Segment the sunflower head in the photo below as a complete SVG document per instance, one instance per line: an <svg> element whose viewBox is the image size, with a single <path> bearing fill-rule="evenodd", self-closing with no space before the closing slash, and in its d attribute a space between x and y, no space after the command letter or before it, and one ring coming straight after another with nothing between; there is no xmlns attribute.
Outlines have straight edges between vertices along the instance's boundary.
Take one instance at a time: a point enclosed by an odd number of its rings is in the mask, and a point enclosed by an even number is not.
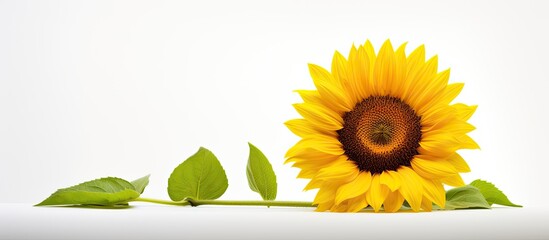
<svg viewBox="0 0 549 240"><path fill-rule="evenodd" d="M450 70L437 71L438 60L437 55L425 61L425 48L421 45L408 56L405 52L405 43L395 50L388 39L377 53L369 41L357 48L353 46L347 58L336 52L333 58L331 72L311 63L308 67L317 90L297 90L304 102L293 105L302 118L290 120L285 123L290 130L302 139L289 149L286 155L287 162L293 162L293 166L302 169L297 177L311 179L305 189L319 189L314 201L318 211L339 211L356 212L370 205L377 212L382 208L387 212L394 212L400 209L405 199L414 211L431 211L433 202L444 209L445 191L443 185L458 186L465 185L459 173L470 171L468 165L456 151L460 149L475 149L480 148L467 134L475 128L467 122L477 107L452 102L464 87L462 83L448 84Z"/></svg>

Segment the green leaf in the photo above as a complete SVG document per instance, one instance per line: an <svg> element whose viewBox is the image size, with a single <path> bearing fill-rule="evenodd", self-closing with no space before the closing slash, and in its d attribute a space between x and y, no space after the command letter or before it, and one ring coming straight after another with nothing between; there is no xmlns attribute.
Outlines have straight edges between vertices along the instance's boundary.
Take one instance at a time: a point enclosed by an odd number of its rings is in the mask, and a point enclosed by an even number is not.
<svg viewBox="0 0 549 240"><path fill-rule="evenodd" d="M520 205L518 205L511 202L506 195L493 184L489 182L479 179L478 179L468 184L477 188L478 188L486 200L490 205L495 204L503 205L507 206L516 207L523 207Z"/></svg>
<svg viewBox="0 0 549 240"><path fill-rule="evenodd" d="M180 201L186 198L190 198L198 200L210 200L219 198L226 190L228 186L228 181L224 170L219 161L212 152L205 148L201 147L197 152L175 168L168 180L168 194L173 201Z"/></svg>
<svg viewBox="0 0 549 240"><path fill-rule="evenodd" d="M446 200L445 209L451 209L449 210L458 209L467 209L478 208L487 209L491 208L490 206L481 193L476 187L468 185L465 186L454 188L446 192Z"/></svg>
<svg viewBox="0 0 549 240"><path fill-rule="evenodd" d="M60 189L58 190L49 197L35 206L58 205L88 205L111 206L122 204L139 197L140 195L132 184L123 179L112 177L108 177L85 182L68 188Z"/></svg>
<svg viewBox="0 0 549 240"><path fill-rule="evenodd" d="M277 187L276 176L273 170L271 165L265 155L256 147L248 142L250 150L249 157L247 165L246 173L248 181L249 187L254 191L260 194L263 200L275 200L277 193Z"/></svg>
<svg viewBox="0 0 549 240"><path fill-rule="evenodd" d="M141 194L145 191L144 190L149 183L149 180L150 174L135 180L130 183L135 187L135 189L136 191Z"/></svg>

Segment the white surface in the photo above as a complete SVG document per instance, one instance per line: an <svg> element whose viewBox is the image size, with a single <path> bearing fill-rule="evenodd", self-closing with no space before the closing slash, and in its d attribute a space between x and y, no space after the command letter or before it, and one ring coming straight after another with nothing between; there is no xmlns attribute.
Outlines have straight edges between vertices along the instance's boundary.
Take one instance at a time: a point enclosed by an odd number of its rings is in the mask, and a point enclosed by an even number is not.
<svg viewBox="0 0 549 240"><path fill-rule="evenodd" d="M528 208L408 215L335 215L303 214L294 210L182 209L141 207L136 210L100 211L3 206L0 219L10 226L1 234L36 234L41 237L76 234L76 229L92 232L91 225L101 228L94 234L107 236L110 230L131 235L135 231L147 234L146 224L151 224L151 233L163 229L184 234L195 227L205 229L205 222L212 221L225 231L207 227L206 235L226 233L229 237L244 236L242 223L276 223L278 234L290 234L289 228L303 235L360 237L372 231L383 237L382 232L403 234L466 228L486 225L492 228L477 228L486 234L497 229L509 234L516 225L520 233L536 235L540 223L531 219L541 218L548 212L540 207L549 199L548 182L547 137L549 133L547 107L549 52L547 25L549 19L547 1L271 1L0 1L0 162L0 202L38 203L56 189L103 176L116 176L131 179L152 173L151 182L144 196L167 199L166 184L172 169L203 145L217 155L226 170L230 186L223 199L259 199L258 195L248 189L245 173L248 140L259 147L270 159L277 174L280 200L312 200L315 192L301 192L307 181L295 180L298 171L282 164L285 151L297 140L281 123L297 116L290 104L299 101L293 89L313 89L306 64L312 62L329 68L333 51L338 50L346 55L352 43L361 44L369 37L377 49L389 37L395 45L408 41L408 53L424 42L428 56L439 54L439 70L452 67L451 81L467 83L458 101L480 106L471 121L478 129L471 134L483 150L463 152L473 171L463 176L467 181L482 178L492 181L509 195L510 199Z"/></svg>
<svg viewBox="0 0 549 240"><path fill-rule="evenodd" d="M202 206L198 208L159 206L138 203L133 209L115 210L41 207L36 209L28 205L14 204L0 204L0 239L186 239L313 239L317 240L330 239L438 239L549 239L549 231L546 226L549 221L549 211L545 209L539 210L528 208L521 209L501 208L489 210L473 210L421 213L375 214L366 212L355 214L327 213L318 213L308 209L239 207L224 207Z"/></svg>

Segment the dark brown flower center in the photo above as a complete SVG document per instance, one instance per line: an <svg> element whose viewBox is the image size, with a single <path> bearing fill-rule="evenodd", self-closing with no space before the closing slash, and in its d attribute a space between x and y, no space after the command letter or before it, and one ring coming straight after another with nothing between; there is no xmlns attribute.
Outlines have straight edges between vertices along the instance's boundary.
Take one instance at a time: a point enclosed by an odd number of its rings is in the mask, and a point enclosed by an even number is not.
<svg viewBox="0 0 549 240"><path fill-rule="evenodd" d="M421 139L421 129L420 118L411 107L398 98L387 96L372 96L357 104L350 112L346 112L343 117L344 123L343 128L338 130L339 140L342 144L346 154L358 167L362 171L367 171L373 173L381 173L388 170L395 170L402 166L409 166L413 157L418 154L417 148Z"/></svg>

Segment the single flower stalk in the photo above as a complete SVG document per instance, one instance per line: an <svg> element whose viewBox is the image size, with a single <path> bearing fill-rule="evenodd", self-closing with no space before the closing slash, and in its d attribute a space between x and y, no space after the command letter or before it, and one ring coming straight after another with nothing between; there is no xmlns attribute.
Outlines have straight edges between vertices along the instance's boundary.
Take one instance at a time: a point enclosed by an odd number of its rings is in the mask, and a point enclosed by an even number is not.
<svg viewBox="0 0 549 240"><path fill-rule="evenodd" d="M397 212L406 200L413 211L431 211L433 203L444 209L446 200L444 185L457 186L465 185L459 173L470 171L469 166L456 151L460 149L479 149L477 143L467 134L476 128L467 122L478 107L452 102L463 88L463 83L449 84L450 69L438 72L438 56L425 60L425 46L420 46L409 55L405 53L405 43L395 50L388 39L377 54L369 41L357 48L353 45L347 59L337 51L334 55L330 72L319 66L310 63L309 70L317 90L297 90L304 102L293 105L302 118L290 120L285 123L292 132L302 138L286 153L286 161L301 169L298 178L311 179L305 190L319 189L314 201L318 211L356 212L370 205L375 211Z"/></svg>

